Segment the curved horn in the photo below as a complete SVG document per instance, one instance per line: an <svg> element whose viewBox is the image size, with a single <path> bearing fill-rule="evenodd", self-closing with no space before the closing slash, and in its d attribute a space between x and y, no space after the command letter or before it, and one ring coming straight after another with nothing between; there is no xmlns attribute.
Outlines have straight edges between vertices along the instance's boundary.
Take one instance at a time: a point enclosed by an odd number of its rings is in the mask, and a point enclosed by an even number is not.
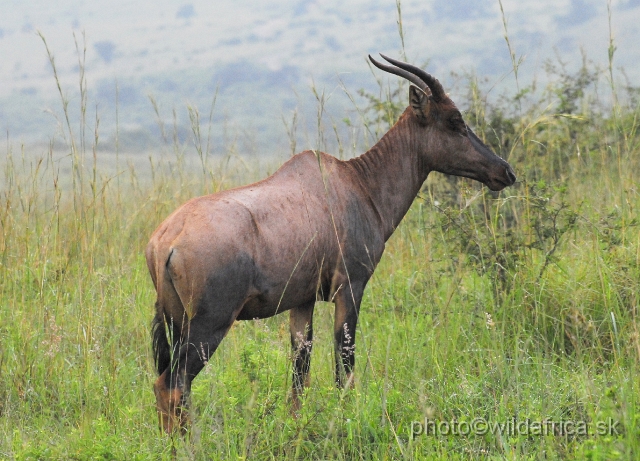
<svg viewBox="0 0 640 461"><path fill-rule="evenodd" d="M412 73L400 68L387 65L379 62L369 55L369 59L375 66L384 71L397 75L406 79L413 83L421 89L426 90L428 85L418 77Z"/></svg>
<svg viewBox="0 0 640 461"><path fill-rule="evenodd" d="M381 53L380 55L387 61L400 68L417 76L424 81L431 91L433 97L436 102L441 102L447 98L446 94L442 86L438 80L430 74L419 68L410 64L390 58Z"/></svg>

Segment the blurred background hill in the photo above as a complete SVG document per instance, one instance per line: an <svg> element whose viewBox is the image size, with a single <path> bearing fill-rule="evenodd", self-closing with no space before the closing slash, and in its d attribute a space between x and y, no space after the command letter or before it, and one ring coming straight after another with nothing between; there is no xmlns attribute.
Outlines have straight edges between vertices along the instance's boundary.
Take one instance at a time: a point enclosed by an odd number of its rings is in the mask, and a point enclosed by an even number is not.
<svg viewBox="0 0 640 461"><path fill-rule="evenodd" d="M4 0L0 6L0 127L11 142L42 145L63 137L62 111L58 91L43 41L37 34L42 33L55 59L59 80L72 112L80 108L79 67L85 68L87 84L87 120L99 118L100 146L108 151L114 149L117 124L119 148L127 152L149 151L163 142L162 128L186 142L191 134L188 107L197 108L202 119L208 121L214 97L211 152L225 149L234 141L243 152L259 149L270 153L290 149L285 124L292 125L294 114L300 127L298 149L314 147L312 134L318 110L312 87L325 96L325 109L341 130L354 107L341 87L345 87L357 99L358 89L374 90L380 71L373 75L365 60L368 53L381 52L401 58L402 45L399 34L397 5L391 0L318 1L308 0L291 1L255 0L244 5L237 2L189 0L182 3L165 0L28 1ZM403 0L401 7L407 61L425 65L455 94L455 79L451 74L477 74L491 94L515 90L510 53L504 38L505 32L499 1L451 0ZM606 0L504 0L503 5L511 47L517 59L523 58L518 77L522 82L545 81L544 63L550 59L572 68L580 67L582 52L599 66L606 67L609 26ZM616 47L615 65L626 70L618 75L633 85L640 76L640 68L634 65L640 57L640 0L611 1L611 19Z"/></svg>

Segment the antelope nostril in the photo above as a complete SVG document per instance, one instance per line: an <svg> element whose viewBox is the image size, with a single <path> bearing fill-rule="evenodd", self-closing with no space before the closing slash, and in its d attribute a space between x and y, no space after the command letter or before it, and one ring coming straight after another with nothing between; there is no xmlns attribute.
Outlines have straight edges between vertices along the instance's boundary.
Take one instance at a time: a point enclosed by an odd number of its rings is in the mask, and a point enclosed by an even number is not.
<svg viewBox="0 0 640 461"><path fill-rule="evenodd" d="M510 183L511 184L515 183L516 179L516 178L515 174L510 166L507 166L506 171L507 178L509 179Z"/></svg>

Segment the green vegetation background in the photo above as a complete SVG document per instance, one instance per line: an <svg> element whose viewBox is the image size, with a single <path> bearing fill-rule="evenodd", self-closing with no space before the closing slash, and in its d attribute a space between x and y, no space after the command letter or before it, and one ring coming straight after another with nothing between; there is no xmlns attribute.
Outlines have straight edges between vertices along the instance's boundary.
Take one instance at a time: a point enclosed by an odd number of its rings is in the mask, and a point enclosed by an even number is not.
<svg viewBox="0 0 640 461"><path fill-rule="evenodd" d="M547 86L518 82L515 56L516 95L487 98L485 83L472 76L456 76L469 97L458 102L471 126L517 171L519 183L496 195L472 181L433 174L391 240L365 295L357 337L356 389L343 393L333 385L332 305L317 306L311 382L299 419L290 417L287 402L291 376L287 315L235 325L192 388L194 424L188 439L159 435L154 405L150 326L155 296L142 251L152 231L169 213L188 198L256 180L278 167L275 163L259 167L232 152L222 159L208 155L210 115L191 107L192 143L184 145L171 136L171 127L160 126L166 146L162 155L145 159L150 175L141 175L135 164L115 155L110 170L101 167L99 117L88 114L86 98L80 97L80 120L65 119L69 103L61 89L65 152L34 153L8 143L0 193L0 459L346 459L636 459L640 456L639 361L640 250L638 173L640 165L638 89L616 80L611 43L609 69L598 69L585 58L578 70L559 62L546 64ZM356 146L376 141L406 105L406 83L380 81L379 94L361 93L357 120L330 121L323 117L324 95L318 89L318 146L333 137L340 156L356 154ZM590 434L448 434L412 435L412 421L437 421L571 421L588 423ZM602 436L594 432L597 421L617 421L617 431ZM295 118L287 126L295 152ZM340 136L337 125L350 127L348 139ZM80 65L81 95L86 81Z"/></svg>

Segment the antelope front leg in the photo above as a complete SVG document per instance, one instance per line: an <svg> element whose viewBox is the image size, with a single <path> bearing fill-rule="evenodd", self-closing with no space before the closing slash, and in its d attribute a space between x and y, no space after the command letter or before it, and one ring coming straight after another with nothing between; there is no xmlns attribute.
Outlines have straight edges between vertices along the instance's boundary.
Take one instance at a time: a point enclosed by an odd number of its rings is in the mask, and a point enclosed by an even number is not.
<svg viewBox="0 0 640 461"><path fill-rule="evenodd" d="M294 413L300 409L300 399L305 387L309 387L309 374L313 335L312 324L313 311L315 302L310 303L291 309L290 314L290 331L293 354L292 400L292 410Z"/></svg>
<svg viewBox="0 0 640 461"><path fill-rule="evenodd" d="M352 388L354 384L354 380L353 371L355 363L355 348L356 330L361 299L362 294L362 290L345 288L339 290L335 295L334 347L335 349L335 359L336 363L335 376L336 385L340 388L348 387Z"/></svg>

